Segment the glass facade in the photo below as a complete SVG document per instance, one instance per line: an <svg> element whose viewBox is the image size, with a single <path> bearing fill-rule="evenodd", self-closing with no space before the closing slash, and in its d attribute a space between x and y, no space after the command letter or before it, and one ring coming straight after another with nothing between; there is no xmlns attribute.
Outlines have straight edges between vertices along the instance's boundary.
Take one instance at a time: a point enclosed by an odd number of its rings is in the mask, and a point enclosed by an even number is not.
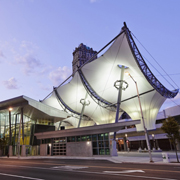
<svg viewBox="0 0 180 180"><path fill-rule="evenodd" d="M16 115L11 115L11 126L12 140L11 145L16 145L18 140L19 130L20 121L21 115L19 114L14 114ZM0 114L0 134L1 138L5 137L8 141L9 142L10 125L9 122L9 115ZM29 118L27 116L23 116L24 135L24 143L25 145L29 145L30 141L31 129L31 125L34 124L34 121L33 121ZM22 128L21 126L20 135L20 144L23 144L22 132Z"/></svg>
<svg viewBox="0 0 180 180"><path fill-rule="evenodd" d="M23 116L23 124L21 124L21 128L19 133L19 129L21 117L21 114L15 114L11 113L11 132L12 136L11 141L10 143L10 129L9 116L9 112L8 114L6 110L6 113L0 112L0 138L4 138L5 137L7 143L5 147L4 148L4 154L5 156L8 152L8 146L11 145L13 146L13 155L15 155L17 154L17 150L18 138L20 132L20 145L26 145L26 154L31 154L31 148L33 144L34 134L34 127L36 127L32 125L38 124L45 125L53 125L53 122L49 120L37 120L35 121L28 117L24 115ZM24 141L23 138L23 131L24 129ZM23 126L23 130L22 129Z"/></svg>

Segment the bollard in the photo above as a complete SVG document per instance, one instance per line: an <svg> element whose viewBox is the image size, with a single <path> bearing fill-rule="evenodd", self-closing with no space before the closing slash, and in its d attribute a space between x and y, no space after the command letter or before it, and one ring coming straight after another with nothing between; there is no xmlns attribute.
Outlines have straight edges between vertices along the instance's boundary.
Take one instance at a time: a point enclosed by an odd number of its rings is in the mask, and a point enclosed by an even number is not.
<svg viewBox="0 0 180 180"><path fill-rule="evenodd" d="M168 153L162 153L163 162L168 163L170 162L170 158Z"/></svg>

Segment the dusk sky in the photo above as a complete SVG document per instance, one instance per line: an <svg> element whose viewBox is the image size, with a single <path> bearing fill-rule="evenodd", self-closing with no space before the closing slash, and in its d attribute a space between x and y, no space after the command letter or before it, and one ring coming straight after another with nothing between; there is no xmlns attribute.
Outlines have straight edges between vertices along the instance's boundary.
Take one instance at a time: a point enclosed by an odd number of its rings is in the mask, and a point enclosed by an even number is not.
<svg viewBox="0 0 180 180"><path fill-rule="evenodd" d="M168 89L172 90L180 87L180 59L179 55L180 49L180 9L180 0L86 0L0 0L0 81L1 85L0 94L0 101L23 95L27 96L36 100L43 99L52 91L53 86L57 86L71 74L72 70L73 51L81 42L97 51L98 51L119 33L125 20L129 29L136 36L135 40L139 49L150 68L157 77ZM163 108L176 105L180 105L180 95L178 95L173 101L169 100L165 102ZM139 42L146 48L153 58L145 51ZM172 78L169 80L167 74ZM164 80L165 77L170 83ZM162 71L161 67L166 71ZM159 71L158 73L154 67Z"/></svg>

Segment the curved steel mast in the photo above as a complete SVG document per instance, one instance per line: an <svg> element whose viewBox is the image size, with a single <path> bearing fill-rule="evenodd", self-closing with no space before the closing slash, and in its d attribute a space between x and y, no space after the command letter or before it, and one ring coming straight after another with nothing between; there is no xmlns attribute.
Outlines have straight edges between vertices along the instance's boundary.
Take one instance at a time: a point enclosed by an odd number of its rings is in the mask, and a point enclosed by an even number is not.
<svg viewBox="0 0 180 180"><path fill-rule="evenodd" d="M156 78L147 65L138 49L133 38L132 37L131 33L128 28L125 22L124 23L124 27L122 28L124 31L128 40L129 45L131 49L133 55L141 71L144 75L148 81L153 87L155 89L164 97L169 98L174 98L176 96L179 91L179 89L176 89L172 91L168 90L165 86L163 86L157 78Z"/></svg>

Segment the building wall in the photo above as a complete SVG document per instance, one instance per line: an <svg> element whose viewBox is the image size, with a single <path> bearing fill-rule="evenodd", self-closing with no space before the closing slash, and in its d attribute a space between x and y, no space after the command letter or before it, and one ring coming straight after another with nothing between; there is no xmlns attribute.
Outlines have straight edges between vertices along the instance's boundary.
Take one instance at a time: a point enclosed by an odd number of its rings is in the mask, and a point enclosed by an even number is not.
<svg viewBox="0 0 180 180"><path fill-rule="evenodd" d="M90 141L86 142L88 141L84 142L68 142L66 145L66 152L67 156L78 156L91 157L92 155L92 142Z"/></svg>
<svg viewBox="0 0 180 180"><path fill-rule="evenodd" d="M75 48L75 49L73 53L73 58L72 65L73 73L77 70L77 66L79 67L83 65L83 64L94 56L97 52L98 51L95 51L91 48L88 47L82 43L78 46L80 47ZM93 59L93 60L97 58L97 57L96 55Z"/></svg>
<svg viewBox="0 0 180 180"><path fill-rule="evenodd" d="M47 156L47 144L40 144L40 156Z"/></svg>

